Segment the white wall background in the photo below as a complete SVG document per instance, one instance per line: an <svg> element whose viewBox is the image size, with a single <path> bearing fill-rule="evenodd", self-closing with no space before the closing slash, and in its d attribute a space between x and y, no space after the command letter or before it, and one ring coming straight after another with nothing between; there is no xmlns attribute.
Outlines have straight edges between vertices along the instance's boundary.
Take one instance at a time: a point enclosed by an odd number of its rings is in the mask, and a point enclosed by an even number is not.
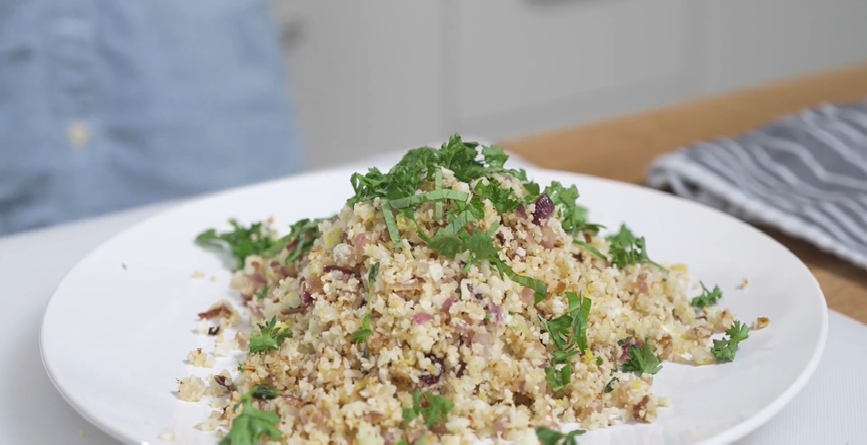
<svg viewBox="0 0 867 445"><path fill-rule="evenodd" d="M273 0L291 76L290 85L305 136L310 166L319 167L359 159L385 151L430 143L457 131L494 139L522 135L648 109L696 97L867 60L867 1L863 0L479 0L369 0L365 2L297 0Z"/></svg>

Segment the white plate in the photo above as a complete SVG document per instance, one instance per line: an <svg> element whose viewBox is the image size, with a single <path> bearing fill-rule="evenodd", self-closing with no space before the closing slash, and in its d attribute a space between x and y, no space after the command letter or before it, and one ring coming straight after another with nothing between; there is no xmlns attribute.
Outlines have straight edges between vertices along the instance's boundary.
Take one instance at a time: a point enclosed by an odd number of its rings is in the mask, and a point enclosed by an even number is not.
<svg viewBox="0 0 867 445"><path fill-rule="evenodd" d="M68 402L97 426L126 443L158 443L158 433L166 427L175 431L177 444L215 443L214 435L193 429L210 412L206 405L176 401L174 379L192 374L207 375L183 363L187 353L197 347L211 348L212 340L193 334L198 313L220 298L238 299L228 288L230 274L219 258L193 244L193 239L202 229L221 225L231 216L247 222L274 216L281 228L298 219L333 214L350 194L349 169L307 175L225 193L199 200L139 224L111 240L81 261L60 284L45 312L41 335L42 358L51 378ZM579 186L582 204L590 208L591 219L614 228L623 220L639 235L645 236L653 260L688 263L693 279L720 285L724 292L723 305L734 310L738 318L747 323L762 315L772 319L769 328L751 333L733 363L696 368L666 363L653 385L658 395L671 397L672 407L661 409L658 422L648 425L619 425L582 436L580 444L663 444L730 443L769 420L801 389L814 370L823 351L827 330L827 308L819 286L804 264L780 244L750 226L715 210L644 188L574 174L532 169L529 175L541 184L554 180ZM190 278L197 269L217 281ZM235 358L218 361L218 366L234 368ZM750 282L746 290L735 290L745 277Z"/></svg>

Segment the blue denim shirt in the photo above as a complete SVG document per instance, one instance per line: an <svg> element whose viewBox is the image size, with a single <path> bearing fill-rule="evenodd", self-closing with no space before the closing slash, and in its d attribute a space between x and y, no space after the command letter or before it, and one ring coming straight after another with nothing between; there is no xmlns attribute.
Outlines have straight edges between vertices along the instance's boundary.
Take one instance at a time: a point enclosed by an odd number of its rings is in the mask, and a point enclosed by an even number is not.
<svg viewBox="0 0 867 445"><path fill-rule="evenodd" d="M267 0L1 0L0 5L0 235L117 210L283 176L301 169L301 157L293 113L288 102L284 64Z"/></svg>

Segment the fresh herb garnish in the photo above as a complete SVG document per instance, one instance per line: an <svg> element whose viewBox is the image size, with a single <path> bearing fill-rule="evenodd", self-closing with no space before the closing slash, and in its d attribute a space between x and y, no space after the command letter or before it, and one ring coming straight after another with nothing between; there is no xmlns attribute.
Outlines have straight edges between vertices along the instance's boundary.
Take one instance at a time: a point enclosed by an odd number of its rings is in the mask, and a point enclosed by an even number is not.
<svg viewBox="0 0 867 445"><path fill-rule="evenodd" d="M238 365L237 368L239 372L243 372L246 370L244 365L243 363L239 361L237 365Z"/></svg>
<svg viewBox="0 0 867 445"><path fill-rule="evenodd" d="M586 242L579 240L573 240L573 243L580 246L584 248L590 252L594 255L602 259L607 261L609 259L601 253L598 249Z"/></svg>
<svg viewBox="0 0 867 445"><path fill-rule="evenodd" d="M728 337L721 340L713 340L713 345L710 350L715 357L718 363L726 363L734 360L740 342L749 338L750 328L736 319L730 328L724 332Z"/></svg>
<svg viewBox="0 0 867 445"><path fill-rule="evenodd" d="M254 408L252 401L254 396L252 391L241 396L241 401L235 405L236 409L240 404L244 406L243 411L232 421L231 428L227 435L220 441L220 445L251 445L258 444L263 435L272 440L278 440L283 434L276 426L280 424L281 418L277 413L264 411Z"/></svg>
<svg viewBox="0 0 867 445"><path fill-rule="evenodd" d="M249 353L264 353L270 351L277 351L283 343L286 338L291 338L293 334L292 331L284 327L276 327L276 316L272 316L264 325L259 324L260 332L252 331L249 343Z"/></svg>
<svg viewBox="0 0 867 445"><path fill-rule="evenodd" d="M693 307L700 308L706 308L712 306L714 306L723 295L718 285L715 285L714 289L711 291L706 288L703 282L700 282L702 290L702 294L692 299L691 304Z"/></svg>
<svg viewBox="0 0 867 445"><path fill-rule="evenodd" d="M259 385L254 386L250 393L251 393L252 397L257 399L264 400L269 400L274 399L279 396L280 392L277 389L270 386L264 385L259 384Z"/></svg>
<svg viewBox="0 0 867 445"><path fill-rule="evenodd" d="M614 383L619 381L618 377L613 377L606 385L604 388L603 392L605 393L609 393L613 391L613 385Z"/></svg>
<svg viewBox="0 0 867 445"><path fill-rule="evenodd" d="M655 265L661 269L665 270L662 266L652 261L648 256L644 237L636 237L625 224L620 227L619 233L607 237L610 243L609 252L611 262L619 267L621 270L627 266L632 264L647 263Z"/></svg>
<svg viewBox="0 0 867 445"><path fill-rule="evenodd" d="M282 239L281 246L286 246L290 251L285 260L287 264L297 260L312 249L315 240L320 234L319 225L323 222L331 219L332 217L327 218L312 219L303 219L290 226L290 233ZM267 257L272 257L279 254L279 249L271 255L264 255Z"/></svg>
<svg viewBox="0 0 867 445"><path fill-rule="evenodd" d="M579 429L566 433L542 427L536 428L536 433L541 445L578 445L576 437L585 434L586 430Z"/></svg>
<svg viewBox="0 0 867 445"><path fill-rule="evenodd" d="M645 341L642 347L634 345L630 345L627 350L629 357L626 362L622 365L621 370L624 372L632 372L639 377L644 374L655 374L662 369L661 361L658 356L654 354L651 346Z"/></svg>
<svg viewBox="0 0 867 445"><path fill-rule="evenodd" d="M356 343L366 343L369 337L373 335L373 331L370 325L370 319L369 314L365 314L362 320L362 328L353 333L351 337L352 341Z"/></svg>
<svg viewBox="0 0 867 445"><path fill-rule="evenodd" d="M215 229L208 229L197 236L195 240L197 244L223 247L228 246L235 261L235 270L243 269L246 257L263 254L278 243L273 237L272 232L261 222L254 223L245 228L234 219L228 221L234 230L218 234Z"/></svg>
<svg viewBox="0 0 867 445"><path fill-rule="evenodd" d="M424 421L425 426L429 429L438 425L444 425L447 419L448 414L453 408L454 404L442 396L426 391L422 392L415 392L413 395L413 404L412 408L403 408L403 420L409 423L420 415Z"/></svg>
<svg viewBox="0 0 867 445"><path fill-rule="evenodd" d="M264 299L268 294L269 290L269 286L266 284L263 288L263 289L258 292L255 292L254 295L257 299Z"/></svg>
<svg viewBox="0 0 867 445"><path fill-rule="evenodd" d="M380 263L376 262L371 268L368 274L368 286L369 292L372 292L375 283L379 272L380 267Z"/></svg>
<svg viewBox="0 0 867 445"><path fill-rule="evenodd" d="M565 292L569 305L568 312L552 320L546 320L540 316L539 317L544 329L548 332L556 350L552 351L551 364L545 369L546 379L554 392L562 390L571 383L572 367L568 360L575 355L582 354L588 349L589 345L586 335L586 331L589 315L591 300L573 292Z"/></svg>
<svg viewBox="0 0 867 445"><path fill-rule="evenodd" d="M588 223L587 219L588 213L587 209L577 204L579 193L575 184L566 189L561 183L554 181L542 192L548 196L558 209L558 214L561 219L561 223L563 230L574 238L581 232L585 232L591 235L595 235L603 226Z"/></svg>

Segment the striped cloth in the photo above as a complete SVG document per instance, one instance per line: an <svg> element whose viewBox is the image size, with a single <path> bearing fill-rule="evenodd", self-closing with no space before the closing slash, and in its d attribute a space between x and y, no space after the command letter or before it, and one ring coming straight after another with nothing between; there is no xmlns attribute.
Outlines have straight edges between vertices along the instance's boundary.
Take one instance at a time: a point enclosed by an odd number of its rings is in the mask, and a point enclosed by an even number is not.
<svg viewBox="0 0 867 445"><path fill-rule="evenodd" d="M647 184L656 188L670 188L674 193L719 209L747 221L770 225L867 269L867 101L853 105L826 105L777 120L769 125L734 138L725 138L698 144L660 157L653 162L647 176Z"/></svg>

